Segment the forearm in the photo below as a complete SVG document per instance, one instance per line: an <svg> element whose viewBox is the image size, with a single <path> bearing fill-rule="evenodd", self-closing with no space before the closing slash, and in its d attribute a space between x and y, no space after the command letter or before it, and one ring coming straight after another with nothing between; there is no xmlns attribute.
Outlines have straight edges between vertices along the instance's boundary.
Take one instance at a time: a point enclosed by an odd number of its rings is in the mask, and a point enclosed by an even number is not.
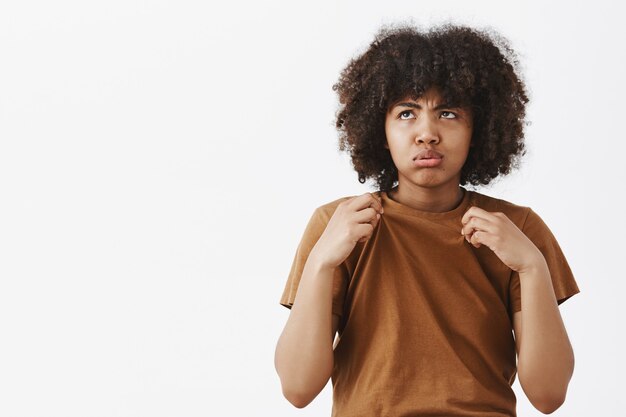
<svg viewBox="0 0 626 417"><path fill-rule="evenodd" d="M543 256L535 267L524 272L520 272L522 315L521 331L522 337L519 350L518 367L518 376L525 393L534 405L539 404L548 409L556 409L564 400L568 385L573 373L574 363L574 355L558 306L551 280L550 273Z"/></svg>
<svg viewBox="0 0 626 417"><path fill-rule="evenodd" d="M290 316L278 341L275 353L275 366L280 378L284 395L294 404L298 403L301 407L306 405L323 389L331 375L333 366L333 341L331 337L332 324L332 301L333 269L325 266L310 257L304 268L295 301L291 309Z"/></svg>

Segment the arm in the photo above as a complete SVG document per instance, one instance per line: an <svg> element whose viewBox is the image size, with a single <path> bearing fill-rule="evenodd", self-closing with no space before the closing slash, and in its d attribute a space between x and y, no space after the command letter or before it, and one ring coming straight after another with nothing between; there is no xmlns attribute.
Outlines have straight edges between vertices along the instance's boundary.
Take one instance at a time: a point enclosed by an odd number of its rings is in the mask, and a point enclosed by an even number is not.
<svg viewBox="0 0 626 417"><path fill-rule="evenodd" d="M473 206L467 210L461 221L463 225L461 232L472 245L479 247L483 244L489 247L504 264L519 274L521 305L521 311L514 314L513 320L518 356L518 373L520 384L531 403L539 410L545 413L550 413L557 409L564 401L568 384L573 373L574 355L559 311L548 263L542 252L528 236L533 236L536 242L548 241L548 245L541 245L547 252L564 260L555 239L541 218L529 209L523 225L524 232L502 212L489 212L479 207Z"/></svg>
<svg viewBox="0 0 626 417"><path fill-rule="evenodd" d="M522 305L522 311L515 313L514 318L515 338L518 351L518 373L520 384L531 403L541 412L550 413L559 408L564 402L568 385L573 373L574 363L574 354L558 306L552 285L549 270L543 257L532 267L519 273Z"/></svg>
<svg viewBox="0 0 626 417"><path fill-rule="evenodd" d="M332 314L332 289L334 268L328 267L317 261L314 257L310 256L304 267L296 299L292 307L288 320L278 341L275 353L275 366L280 378L284 396L296 407L303 408L313 400L326 385L331 375L334 363L333 354L333 340L338 324L339 317Z"/></svg>

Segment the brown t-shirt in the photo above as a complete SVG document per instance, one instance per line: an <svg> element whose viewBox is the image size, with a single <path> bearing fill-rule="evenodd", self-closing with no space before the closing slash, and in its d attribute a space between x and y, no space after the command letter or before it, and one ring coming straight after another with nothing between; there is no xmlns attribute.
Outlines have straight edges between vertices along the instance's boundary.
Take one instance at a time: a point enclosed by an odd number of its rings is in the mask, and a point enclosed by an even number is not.
<svg viewBox="0 0 626 417"><path fill-rule="evenodd" d="M461 234L461 218L470 206L476 206L491 212L502 212L524 232L546 257L556 298L560 304L580 291L559 244L543 220L530 208L465 189L462 201L454 210L443 212L428 212L415 209L393 200L384 192L372 193L381 197L384 212L368 241L358 243L345 261L334 272L332 313L341 316L334 353L332 417L395 416L443 416L506 417L516 416L516 398L512 387L516 374L516 352L512 326L512 313L521 310L519 275L509 268L484 244L475 249ZM321 235L338 204L351 197L343 197L316 208L302 236L280 302L290 309L296 299L298 285L309 253Z"/></svg>

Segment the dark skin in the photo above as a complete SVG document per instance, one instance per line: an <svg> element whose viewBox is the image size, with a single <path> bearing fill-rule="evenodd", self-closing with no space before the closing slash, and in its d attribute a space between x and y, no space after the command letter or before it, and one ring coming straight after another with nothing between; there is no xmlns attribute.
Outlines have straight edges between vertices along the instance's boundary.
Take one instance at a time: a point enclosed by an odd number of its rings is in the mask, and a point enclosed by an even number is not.
<svg viewBox="0 0 626 417"><path fill-rule="evenodd" d="M422 211L443 212L451 210L458 205L463 197L463 191L459 186L462 167L467 157L471 143L473 125L471 112L466 108L446 107L438 88L434 87L427 90L418 100L404 99L391 105L386 115L385 128L387 140L385 147L389 149L394 163L398 170L398 185L388 193L389 197L405 205ZM432 167L416 167L412 160L414 154L425 149L433 149L443 154L441 165Z"/></svg>

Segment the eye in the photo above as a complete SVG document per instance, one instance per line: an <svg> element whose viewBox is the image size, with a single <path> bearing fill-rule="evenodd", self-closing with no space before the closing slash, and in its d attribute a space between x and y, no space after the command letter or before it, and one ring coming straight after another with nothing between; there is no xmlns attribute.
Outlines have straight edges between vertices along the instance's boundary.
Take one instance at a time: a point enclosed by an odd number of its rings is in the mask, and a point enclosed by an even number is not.
<svg viewBox="0 0 626 417"><path fill-rule="evenodd" d="M452 112L447 111L443 111L442 114L446 113L449 114L454 115L454 117L451 118L456 118L457 118L456 114ZM446 118L450 118L452 117L443 117Z"/></svg>
<svg viewBox="0 0 626 417"><path fill-rule="evenodd" d="M404 111L400 113L399 114L399 118L402 120L407 120L402 117L403 114L412 114L412 111L411 110L408 110Z"/></svg>

